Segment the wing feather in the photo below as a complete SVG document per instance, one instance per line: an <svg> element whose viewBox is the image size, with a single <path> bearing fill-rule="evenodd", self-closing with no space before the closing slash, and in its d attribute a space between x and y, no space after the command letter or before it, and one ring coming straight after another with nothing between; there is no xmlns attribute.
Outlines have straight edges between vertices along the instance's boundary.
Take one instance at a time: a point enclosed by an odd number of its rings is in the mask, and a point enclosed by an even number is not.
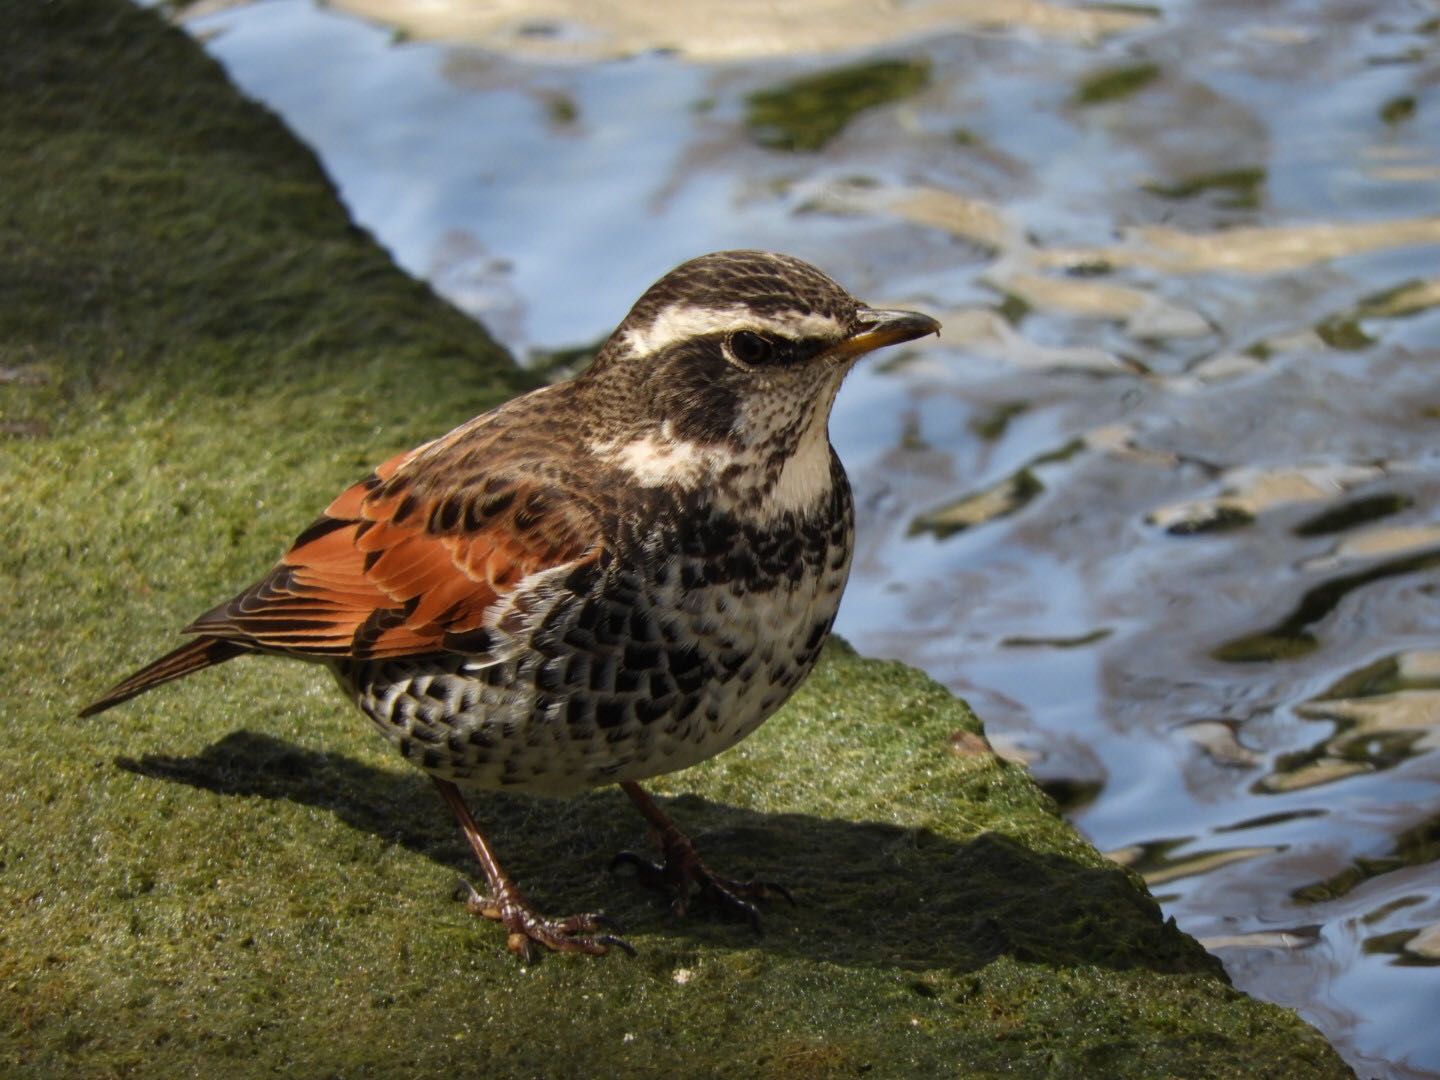
<svg viewBox="0 0 1440 1080"><path fill-rule="evenodd" d="M466 645L484 646L487 613L532 575L554 568L599 559L602 545L596 522L585 504L551 480L518 470L445 483L445 472L421 449L386 461L369 478L346 489L300 537L271 573L242 594L195 620L186 631L258 649L326 657L377 658L424 654Z"/></svg>

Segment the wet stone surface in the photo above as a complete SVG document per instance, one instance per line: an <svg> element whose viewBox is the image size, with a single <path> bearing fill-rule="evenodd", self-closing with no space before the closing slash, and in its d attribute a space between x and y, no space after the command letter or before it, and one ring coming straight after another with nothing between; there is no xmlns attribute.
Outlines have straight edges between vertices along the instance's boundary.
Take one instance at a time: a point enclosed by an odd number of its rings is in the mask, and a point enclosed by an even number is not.
<svg viewBox="0 0 1440 1080"><path fill-rule="evenodd" d="M1026 761L1096 843L1144 873L1169 914L1212 947L1242 989L1300 1009L1364 1075L1417 1076L1440 1072L1440 661L1440 94L1440 21L1418 3L1163 4L1111 12L1001 4L898 8L889 22L816 17L815 27L639 17L627 24L585 23L584 5L557 5L528 22L454 11L428 23L401 1L362 6L392 28L295 0L185 17L243 88L278 110L320 153L359 222L523 356L588 345L612 326L644 285L684 257L726 246L771 247L813 260L869 301L930 310L946 324L943 340L852 376L837 406L833 434L857 490L860 552L838 628L863 651L919 664L973 704L1000 752ZM790 132L774 116L797 94L812 111L817 87L838 109Z"/></svg>

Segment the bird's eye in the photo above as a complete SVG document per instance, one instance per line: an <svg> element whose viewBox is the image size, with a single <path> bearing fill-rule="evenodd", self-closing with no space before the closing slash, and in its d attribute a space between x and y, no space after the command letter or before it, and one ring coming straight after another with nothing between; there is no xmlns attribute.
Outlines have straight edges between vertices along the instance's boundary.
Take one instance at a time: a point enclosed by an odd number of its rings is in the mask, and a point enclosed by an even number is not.
<svg viewBox="0 0 1440 1080"><path fill-rule="evenodd" d="M746 330L739 330L730 335L727 343L731 355L742 364L754 366L764 364L771 360L775 352L775 348L773 342L760 334Z"/></svg>

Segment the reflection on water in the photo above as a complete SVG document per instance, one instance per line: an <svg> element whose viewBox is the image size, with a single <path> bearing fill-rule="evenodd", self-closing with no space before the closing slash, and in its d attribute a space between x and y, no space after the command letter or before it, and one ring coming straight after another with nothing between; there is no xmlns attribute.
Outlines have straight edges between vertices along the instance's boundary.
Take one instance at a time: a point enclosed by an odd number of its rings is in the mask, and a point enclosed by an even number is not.
<svg viewBox="0 0 1440 1080"><path fill-rule="evenodd" d="M1440 540L1440 18L1411 0L1068 6L1031 0L882 5L826 0L821 5L620 3L449 4L347 0L399 32L295 0L187 17L248 91L276 107L320 152L352 210L407 266L479 316L520 353L572 365L661 271L703 250L758 245L810 258L872 302L924 308L944 319L944 340L860 369L838 401L833 432L856 486L861 546L839 628L863 650L922 665L975 704L1000 752L1025 761L1097 843L1144 874L1169 911L1221 956L1240 987L1300 1009L1368 1076L1440 1074Z"/></svg>

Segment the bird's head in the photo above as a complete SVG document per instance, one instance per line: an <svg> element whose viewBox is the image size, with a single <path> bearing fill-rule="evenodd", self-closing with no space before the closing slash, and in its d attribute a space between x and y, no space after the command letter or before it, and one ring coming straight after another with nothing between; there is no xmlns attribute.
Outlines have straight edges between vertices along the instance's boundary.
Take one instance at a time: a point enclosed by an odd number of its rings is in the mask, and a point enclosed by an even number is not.
<svg viewBox="0 0 1440 1080"><path fill-rule="evenodd" d="M939 322L918 312L869 309L817 268L788 255L739 249L705 255L678 266L649 288L608 340L585 378L605 400L605 413L640 427L662 426L671 438L702 446L728 445L733 451L758 450L773 455L791 454L808 432L823 439L829 411L844 376L859 358L874 350L940 331Z"/></svg>

